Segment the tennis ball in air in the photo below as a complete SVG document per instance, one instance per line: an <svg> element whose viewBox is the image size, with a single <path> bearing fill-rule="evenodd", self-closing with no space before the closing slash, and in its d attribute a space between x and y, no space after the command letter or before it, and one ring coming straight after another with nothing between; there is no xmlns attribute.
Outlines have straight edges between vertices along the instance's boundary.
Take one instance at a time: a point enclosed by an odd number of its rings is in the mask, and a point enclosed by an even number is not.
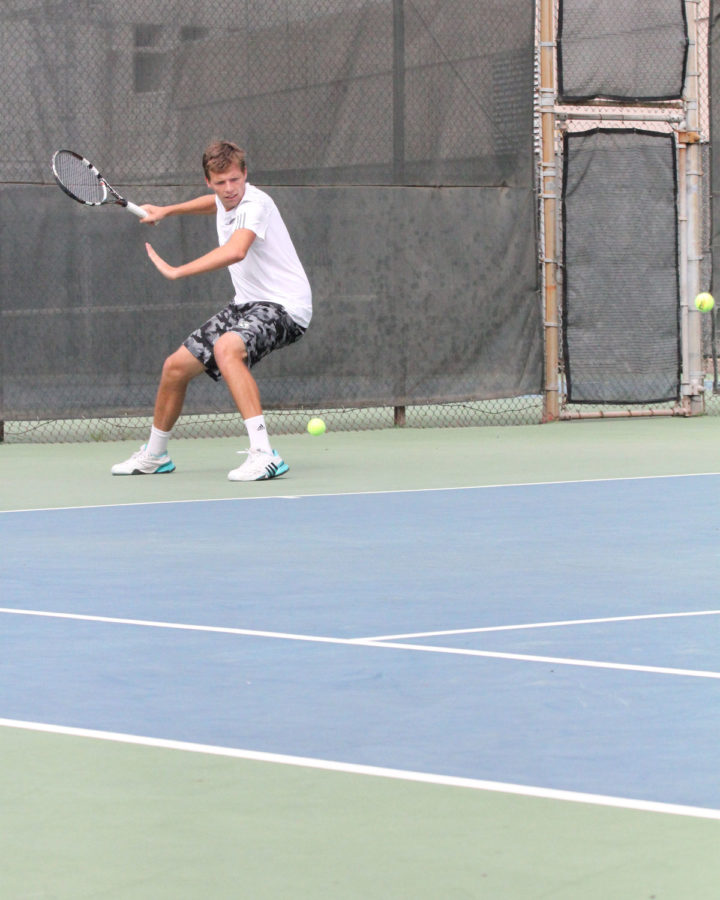
<svg viewBox="0 0 720 900"><path fill-rule="evenodd" d="M314 418L310 419L307 425L307 430L310 435L322 435L326 430L325 422L319 416Z"/></svg>
<svg viewBox="0 0 720 900"><path fill-rule="evenodd" d="M702 292L697 295L695 299L695 305L698 310L702 312L708 312L712 310L714 306L714 298L709 292Z"/></svg>

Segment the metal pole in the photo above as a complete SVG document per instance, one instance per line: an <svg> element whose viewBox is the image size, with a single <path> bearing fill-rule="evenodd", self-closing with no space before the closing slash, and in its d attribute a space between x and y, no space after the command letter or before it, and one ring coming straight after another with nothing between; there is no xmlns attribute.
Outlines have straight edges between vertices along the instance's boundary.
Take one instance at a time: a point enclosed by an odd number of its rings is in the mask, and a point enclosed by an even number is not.
<svg viewBox="0 0 720 900"><path fill-rule="evenodd" d="M633 123L642 122L662 122L679 123L685 120L684 114L673 112L662 114L632 113L602 113L594 111L585 113L575 110L570 114L562 110L562 106L555 109L558 120L562 122L569 119L575 120L608 121L620 121Z"/></svg>
<svg viewBox="0 0 720 900"><path fill-rule="evenodd" d="M393 0L393 184L402 186L405 182L405 19L404 0ZM394 408L394 426L403 428L406 423L406 407L397 405ZM402 365L403 364L401 392L404 396L406 389L406 357L403 349Z"/></svg>
<svg viewBox="0 0 720 900"><path fill-rule="evenodd" d="M395 184L402 184L405 179L405 25L404 0L393 0L393 180Z"/></svg>
<svg viewBox="0 0 720 900"><path fill-rule="evenodd" d="M556 231L557 211L555 141L555 45L554 0L541 0L540 13L540 103L542 156L540 185L543 216L543 278L545 357L545 377L543 422L556 421L559 417L559 323L557 289L557 248Z"/></svg>
<svg viewBox="0 0 720 900"><path fill-rule="evenodd" d="M702 173L699 140L699 78L697 45L698 33L698 0L685 0L689 44L688 49L687 74L684 94L687 132L679 137L684 141L686 161L685 180L687 245L686 250L686 291L683 303L687 303L687 360L683 360L687 367L683 374L683 388L686 392L691 414L704 413L704 376L702 354L702 338L701 315L695 308L693 300L700 290L700 263L702 258L701 231L702 212L701 191Z"/></svg>
<svg viewBox="0 0 720 900"><path fill-rule="evenodd" d="M681 391L681 403L688 413L690 412L689 345L688 265L688 254L687 171L687 146L682 140L683 135L679 133L677 154L678 164L678 249L680 306Z"/></svg>

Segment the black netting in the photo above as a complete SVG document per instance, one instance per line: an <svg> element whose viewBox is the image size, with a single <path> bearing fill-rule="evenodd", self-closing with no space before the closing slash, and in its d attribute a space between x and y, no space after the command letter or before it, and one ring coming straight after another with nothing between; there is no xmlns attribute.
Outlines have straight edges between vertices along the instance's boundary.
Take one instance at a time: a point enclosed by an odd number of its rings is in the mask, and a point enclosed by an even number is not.
<svg viewBox="0 0 720 900"><path fill-rule="evenodd" d="M578 102L600 97L623 100L664 100L682 97L688 46L684 0L602 0L560 0L558 36L558 86L561 100Z"/></svg>
<svg viewBox="0 0 720 900"><path fill-rule="evenodd" d="M635 130L599 130L570 134L565 137L565 163L563 193L564 245L564 276L563 325L565 370L568 402L619 403L647 403L678 399L680 386L679 307L675 152L673 136Z"/></svg>
<svg viewBox="0 0 720 900"><path fill-rule="evenodd" d="M277 408L387 406L524 397L541 391L542 356L540 306L537 298L533 174L533 4L525 0L462 0L451 7L437 0L124 0L7 0L0 8L0 114L3 124L3 153L0 159L2 299L1 418L9 421L149 414L162 361L191 330L228 301L232 289L226 272L171 284L160 277L144 256L145 229L121 208L86 209L65 198L52 181L50 157L61 146L85 155L134 203L167 203L205 192L200 165L202 150L214 136L239 141L248 151L250 180L270 192L282 211L313 286L315 316L304 340L263 362L256 371L266 406ZM209 251L216 239L211 219L187 217L165 221L151 233L155 248L172 263ZM233 408L223 389L202 378L190 385L188 413L221 413Z"/></svg>
<svg viewBox="0 0 720 900"><path fill-rule="evenodd" d="M438 0L171 0L113 2L109 0L6 0L0 12L4 66L0 110L5 127L0 182L46 181L48 152L65 145L77 149L120 182L197 184L197 156L211 136L236 136L246 149L257 181L269 184L528 184L532 136L533 6L526 0L507 0L503 3L459 0L450 7Z"/></svg>

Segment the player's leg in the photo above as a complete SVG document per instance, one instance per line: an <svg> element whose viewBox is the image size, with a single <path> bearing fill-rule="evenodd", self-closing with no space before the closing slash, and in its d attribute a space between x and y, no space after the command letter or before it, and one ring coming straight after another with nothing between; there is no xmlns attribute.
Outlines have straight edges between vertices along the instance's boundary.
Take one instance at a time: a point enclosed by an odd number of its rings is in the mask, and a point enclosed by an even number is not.
<svg viewBox="0 0 720 900"><path fill-rule="evenodd" d="M189 382L204 371L216 382L221 377L213 355L213 346L219 336L229 330L236 320L233 304L216 314L188 336L181 347L167 358L164 364L156 398L153 425L148 443L136 454L125 462L113 467L113 474L156 474L173 471L175 467L167 454L166 448L170 432L181 412ZM151 458L147 458L150 453L163 461L158 466Z"/></svg>
<svg viewBox="0 0 720 900"><path fill-rule="evenodd" d="M268 354L298 340L306 330L294 321L280 304L260 302L237 305L234 310L236 317L234 324L214 344L214 353L217 364L242 415L250 438L250 446L247 462L229 473L228 478L234 481L259 480L276 477L285 473L289 468L276 451L271 449L257 384L251 372L252 367Z"/></svg>
<svg viewBox="0 0 720 900"><path fill-rule="evenodd" d="M220 337L215 344L214 353L218 368L223 376L233 399L244 420L262 415L262 409L259 388L247 364L248 356L245 344L241 336L235 332L228 332Z"/></svg>
<svg viewBox="0 0 720 900"><path fill-rule="evenodd" d="M204 371L204 366L189 352L185 346L181 347L169 356L164 363L156 398L153 422L148 442L127 460L112 467L112 474L117 475L152 474L165 474L174 471L175 467L167 452L167 446L171 431L181 412L189 382Z"/></svg>
<svg viewBox="0 0 720 900"><path fill-rule="evenodd" d="M248 352L243 338L236 332L228 332L218 339L214 347L214 355L218 368L226 382L231 395L244 421L250 442L247 461L229 473L228 478L235 481L247 481L262 480L280 476L289 470L288 466L271 446L263 413L258 385L248 366Z"/></svg>
<svg viewBox="0 0 720 900"><path fill-rule="evenodd" d="M170 432L181 414L188 385L192 379L203 373L205 369L204 365L183 345L166 359L163 368L155 403L153 425L156 429L166 432Z"/></svg>

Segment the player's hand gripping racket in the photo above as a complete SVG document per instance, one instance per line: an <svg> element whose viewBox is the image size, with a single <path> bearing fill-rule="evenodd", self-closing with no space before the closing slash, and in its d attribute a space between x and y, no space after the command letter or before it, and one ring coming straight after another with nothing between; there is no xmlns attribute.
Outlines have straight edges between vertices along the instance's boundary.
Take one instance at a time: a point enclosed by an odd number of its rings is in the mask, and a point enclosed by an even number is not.
<svg viewBox="0 0 720 900"><path fill-rule="evenodd" d="M145 210L122 197L103 177L97 169L86 159L73 151L61 149L55 152L52 159L53 174L60 188L69 196L80 203L90 206L101 206L107 204L117 204L127 209L139 218L145 218L148 214Z"/></svg>

